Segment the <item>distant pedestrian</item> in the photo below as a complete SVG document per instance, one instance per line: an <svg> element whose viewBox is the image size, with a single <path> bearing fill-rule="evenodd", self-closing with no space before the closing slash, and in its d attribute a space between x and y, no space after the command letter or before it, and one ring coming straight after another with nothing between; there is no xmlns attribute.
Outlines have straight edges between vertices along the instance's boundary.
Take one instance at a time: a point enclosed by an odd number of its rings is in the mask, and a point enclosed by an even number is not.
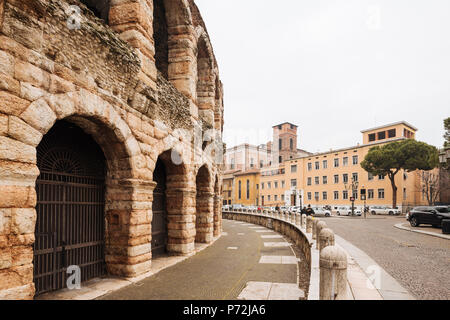
<svg viewBox="0 0 450 320"><path fill-rule="evenodd" d="M306 210L306 215L309 216L313 215L314 213L313 208L312 210L311 205L308 205L308 208Z"/></svg>

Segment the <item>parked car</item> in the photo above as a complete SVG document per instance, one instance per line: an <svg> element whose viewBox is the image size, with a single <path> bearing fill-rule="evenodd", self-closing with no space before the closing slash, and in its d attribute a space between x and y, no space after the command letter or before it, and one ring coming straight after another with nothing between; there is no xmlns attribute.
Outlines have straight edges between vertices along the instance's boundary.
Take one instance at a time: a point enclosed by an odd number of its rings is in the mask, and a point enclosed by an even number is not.
<svg viewBox="0 0 450 320"><path fill-rule="evenodd" d="M336 211L336 212L338 216L345 215L349 216L352 214L352 210L351 207L345 206L343 207L338 207ZM362 215L362 211L359 209L355 207L354 211L355 215L360 216Z"/></svg>
<svg viewBox="0 0 450 320"><path fill-rule="evenodd" d="M369 208L369 212L373 215L381 214L396 215L400 215L401 213L402 212L398 209L394 209L389 207L383 206L372 206Z"/></svg>
<svg viewBox="0 0 450 320"><path fill-rule="evenodd" d="M409 212L408 219L412 227L417 227L423 224L428 224L434 226L432 227L441 228L442 226L442 220L446 219L450 219L450 208L447 206L422 206L420 207L415 207Z"/></svg>
<svg viewBox="0 0 450 320"><path fill-rule="evenodd" d="M244 209L245 207L241 204L233 204L231 207L232 210L239 209Z"/></svg>
<svg viewBox="0 0 450 320"><path fill-rule="evenodd" d="M312 208L314 212L313 216L319 216L330 217L331 215L331 211L323 208L315 207L316 208Z"/></svg>

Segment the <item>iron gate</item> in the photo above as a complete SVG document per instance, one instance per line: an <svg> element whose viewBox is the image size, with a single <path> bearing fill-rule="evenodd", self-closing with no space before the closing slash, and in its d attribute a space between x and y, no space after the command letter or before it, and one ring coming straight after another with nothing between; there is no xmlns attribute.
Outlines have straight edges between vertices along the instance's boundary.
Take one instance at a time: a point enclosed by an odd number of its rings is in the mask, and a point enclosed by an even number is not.
<svg viewBox="0 0 450 320"><path fill-rule="evenodd" d="M158 159L154 174L153 179L157 184L153 193L153 199L152 210L153 214L152 223L152 255L155 256L163 253L166 251L167 239L167 221L166 198L166 171L163 163Z"/></svg>
<svg viewBox="0 0 450 320"><path fill-rule="evenodd" d="M44 138L38 148L38 166L41 171L36 183L37 201L37 217L34 250L34 281L37 294L65 288L68 275L66 268L74 264L81 269L81 282L104 275L106 271L104 257L104 218L105 190L104 175L105 171L103 154L94 141L79 128L65 122L56 125Z"/></svg>

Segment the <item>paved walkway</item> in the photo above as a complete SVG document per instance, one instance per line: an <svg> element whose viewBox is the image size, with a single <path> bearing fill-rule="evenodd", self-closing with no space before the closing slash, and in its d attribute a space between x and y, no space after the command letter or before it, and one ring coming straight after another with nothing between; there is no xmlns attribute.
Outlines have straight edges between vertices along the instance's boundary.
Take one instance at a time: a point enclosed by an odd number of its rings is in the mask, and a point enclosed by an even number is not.
<svg viewBox="0 0 450 320"><path fill-rule="evenodd" d="M196 255L141 281L135 283L100 298L107 300L180 300L233 300L237 299L248 300L298 300L304 298L304 291L299 288L298 278L298 260L289 243L280 235L266 228L241 222L224 220L224 235L211 246Z"/></svg>

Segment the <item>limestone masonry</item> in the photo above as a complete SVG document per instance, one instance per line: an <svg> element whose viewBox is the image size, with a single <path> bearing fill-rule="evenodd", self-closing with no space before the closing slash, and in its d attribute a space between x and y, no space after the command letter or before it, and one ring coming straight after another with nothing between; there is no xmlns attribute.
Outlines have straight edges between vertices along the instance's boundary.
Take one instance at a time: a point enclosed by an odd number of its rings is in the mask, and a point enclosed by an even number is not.
<svg viewBox="0 0 450 320"><path fill-rule="evenodd" d="M208 243L221 233L221 195L222 176L223 88L207 30L193 0L104 0L100 1L56 0L0 0L0 299L31 299L37 294L64 288L69 264L81 267L81 281L107 274L131 278L149 271L152 256L162 253L185 255L194 252L196 242Z"/></svg>

